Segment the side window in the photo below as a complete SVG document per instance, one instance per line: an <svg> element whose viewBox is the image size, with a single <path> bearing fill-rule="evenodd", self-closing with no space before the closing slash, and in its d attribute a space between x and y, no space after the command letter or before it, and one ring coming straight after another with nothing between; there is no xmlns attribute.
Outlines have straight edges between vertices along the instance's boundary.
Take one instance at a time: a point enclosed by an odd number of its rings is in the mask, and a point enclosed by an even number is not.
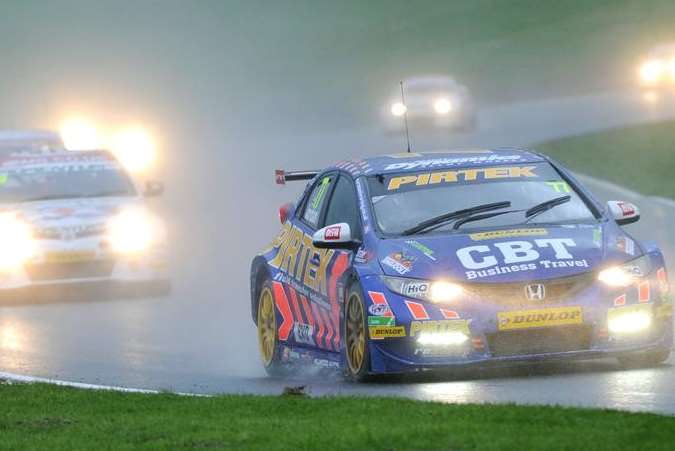
<svg viewBox="0 0 675 451"><path fill-rule="evenodd" d="M331 185L331 183L336 176L332 174L323 177L313 188L305 205L305 209L302 215L302 220L312 227L317 228L321 212Z"/></svg>
<svg viewBox="0 0 675 451"><path fill-rule="evenodd" d="M338 180L334 191L329 202L324 223L324 226L343 222L349 224L354 238L361 239L361 228L355 188L352 182L342 175Z"/></svg>

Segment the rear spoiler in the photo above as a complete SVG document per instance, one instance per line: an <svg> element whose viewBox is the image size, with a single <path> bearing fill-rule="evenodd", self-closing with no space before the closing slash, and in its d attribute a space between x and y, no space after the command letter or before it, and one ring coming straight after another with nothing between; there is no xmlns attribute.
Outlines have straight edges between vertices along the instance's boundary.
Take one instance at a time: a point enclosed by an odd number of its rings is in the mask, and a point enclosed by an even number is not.
<svg viewBox="0 0 675 451"><path fill-rule="evenodd" d="M289 181L310 180L314 178L321 171L297 171L287 172L283 170L279 169L275 171L275 175L276 183L282 185Z"/></svg>

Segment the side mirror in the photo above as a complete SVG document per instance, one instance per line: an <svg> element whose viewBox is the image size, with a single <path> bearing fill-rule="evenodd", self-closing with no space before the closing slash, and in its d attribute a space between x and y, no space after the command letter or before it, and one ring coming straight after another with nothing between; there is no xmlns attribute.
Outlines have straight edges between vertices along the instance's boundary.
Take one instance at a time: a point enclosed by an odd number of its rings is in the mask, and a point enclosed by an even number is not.
<svg viewBox="0 0 675 451"><path fill-rule="evenodd" d="M159 181L146 181L145 188L143 192L143 197L156 197L161 196L164 192L164 184Z"/></svg>
<svg viewBox="0 0 675 451"><path fill-rule="evenodd" d="M608 201L607 205L610 216L614 218L619 225L625 225L637 222L640 218L640 212L638 207L632 203L621 201Z"/></svg>
<svg viewBox="0 0 675 451"><path fill-rule="evenodd" d="M293 208L293 204L291 203L284 203L279 209L279 218L282 225L287 221L292 208Z"/></svg>
<svg viewBox="0 0 675 451"><path fill-rule="evenodd" d="M352 249L361 244L359 241L352 238L351 229L348 223L339 223L337 224L330 225L316 231L313 236L313 244L316 248L331 249Z"/></svg>

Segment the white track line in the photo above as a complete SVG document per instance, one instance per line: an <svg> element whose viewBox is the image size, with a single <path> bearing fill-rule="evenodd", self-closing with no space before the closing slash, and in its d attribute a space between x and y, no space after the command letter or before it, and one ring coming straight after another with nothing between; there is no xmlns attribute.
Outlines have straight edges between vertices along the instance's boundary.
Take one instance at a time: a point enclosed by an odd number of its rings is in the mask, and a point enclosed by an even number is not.
<svg viewBox="0 0 675 451"><path fill-rule="evenodd" d="M159 394L164 392L158 390L131 388L116 386L94 384L66 381L56 379L28 376L5 372L0 372L0 380L7 380L12 382L25 383L43 383L89 390L113 391L117 392L151 394ZM174 392L166 392L181 396L209 397L211 395Z"/></svg>

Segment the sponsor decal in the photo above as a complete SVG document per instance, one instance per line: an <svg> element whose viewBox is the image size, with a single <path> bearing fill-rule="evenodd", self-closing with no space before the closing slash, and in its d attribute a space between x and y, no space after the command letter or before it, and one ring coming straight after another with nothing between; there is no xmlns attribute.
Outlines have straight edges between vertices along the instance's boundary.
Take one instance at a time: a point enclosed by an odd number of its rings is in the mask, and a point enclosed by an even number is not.
<svg viewBox="0 0 675 451"><path fill-rule="evenodd" d="M427 257L433 261L436 261L436 258L434 256L434 251L427 246L415 240L407 240L406 243L407 244L411 247L419 251L425 255Z"/></svg>
<svg viewBox="0 0 675 451"><path fill-rule="evenodd" d="M404 326L369 326L369 334L371 339L376 339L395 338L406 337L406 332Z"/></svg>
<svg viewBox="0 0 675 451"><path fill-rule="evenodd" d="M272 246L278 251L273 259L269 261L270 266L277 268L296 280L302 285L324 296L328 296L328 267L336 252L332 250L315 248L312 243L312 237L304 232L299 228L287 222L284 226L280 235L273 241Z"/></svg>
<svg viewBox="0 0 675 451"><path fill-rule="evenodd" d="M460 316L458 312L446 309L441 308L440 311L442 315L445 319L460 319Z"/></svg>
<svg viewBox="0 0 675 451"><path fill-rule="evenodd" d="M389 191L399 190L402 187L412 185L417 187L436 184L445 183L472 182L477 181L507 178L534 178L538 176L534 171L536 166L521 166L507 167L501 166L499 167L476 168L443 171L392 177L389 181L387 189Z"/></svg>
<svg viewBox="0 0 675 451"><path fill-rule="evenodd" d="M421 333L432 333L455 332L461 332L469 335L469 320L428 320L426 321L411 321L410 326L410 336L415 337Z"/></svg>
<svg viewBox="0 0 675 451"><path fill-rule="evenodd" d="M374 316L384 316L391 312L388 305L382 304L371 304L368 308L369 315L370 314Z"/></svg>
<svg viewBox="0 0 675 451"><path fill-rule="evenodd" d="M548 235L548 230L541 228L526 228L528 229L523 229L501 230L469 234L469 237L474 241L479 241L495 239L519 237L534 236L544 236Z"/></svg>
<svg viewBox="0 0 675 451"><path fill-rule="evenodd" d="M573 268L588 268L589 264L586 259L574 259L573 255L569 252L569 248L577 246L573 239L565 238L546 239L535 239L534 244L528 241L511 241L482 245L471 246L459 249L456 254L460 262L465 268L470 270L465 273L467 279L473 279L493 276L508 273L526 271L533 271L539 268L544 269ZM556 260L540 260L540 252L536 249L550 248L554 251Z"/></svg>
<svg viewBox="0 0 675 451"><path fill-rule="evenodd" d="M341 235L341 226L333 226L331 227L327 227L325 230L324 235L324 239L327 240L339 240Z"/></svg>
<svg viewBox="0 0 675 451"><path fill-rule="evenodd" d="M360 213L362 218L364 230L365 234L369 232L371 227L371 220L370 216L368 212L368 202L365 189L365 181L362 179L358 179L356 182L357 193Z"/></svg>
<svg viewBox="0 0 675 451"><path fill-rule="evenodd" d="M629 255L634 256L635 254L635 242L631 238L623 236L625 237L618 237L616 242L616 246L618 250Z"/></svg>
<svg viewBox="0 0 675 451"><path fill-rule="evenodd" d="M502 331L544 327L548 327L568 325L582 324L583 320L581 307L566 307L534 310L520 311L499 312L497 316L498 322L498 329Z"/></svg>
<svg viewBox="0 0 675 451"><path fill-rule="evenodd" d="M617 205L620 209L624 217L625 216L631 216L636 214L635 207L631 204L623 202L617 202Z"/></svg>
<svg viewBox="0 0 675 451"><path fill-rule="evenodd" d="M356 263L360 263L364 264L368 262L372 256L370 252L366 250L361 248L356 253L354 260Z"/></svg>
<svg viewBox="0 0 675 451"><path fill-rule="evenodd" d="M650 282L648 281L644 281L639 284L638 289L638 299L640 303L649 303L651 297Z"/></svg>
<svg viewBox="0 0 675 451"><path fill-rule="evenodd" d="M492 154L466 157L440 158L392 163L385 167L385 171L394 170L406 170L431 168L441 166L452 166L470 164L489 164L516 161L521 159L521 155L501 155ZM404 154L400 157L388 155L393 158L409 158L409 156L415 154ZM472 150L471 153L479 153Z"/></svg>
<svg viewBox="0 0 675 451"><path fill-rule="evenodd" d="M83 250L81 251L58 251L48 252L45 254L45 258L46 262L51 263L56 263L73 262L93 260L96 258L96 251L92 250Z"/></svg>
<svg viewBox="0 0 675 451"><path fill-rule="evenodd" d="M402 252L396 252L391 254L381 261L383 264L390 267L400 274L405 274L409 272L412 268L415 258L406 254Z"/></svg>
<svg viewBox="0 0 675 451"><path fill-rule="evenodd" d="M426 320L430 318L423 304L416 302L406 300L405 303L408 309L412 316L416 320Z"/></svg>
<svg viewBox="0 0 675 451"><path fill-rule="evenodd" d="M387 300L383 293L370 291L368 293L370 298L374 304L379 305L383 305L387 307L387 309L382 316L390 317L394 317L393 313L389 307Z"/></svg>
<svg viewBox="0 0 675 451"><path fill-rule="evenodd" d="M313 337L314 330L313 326L307 324L299 323L295 323L293 327L293 332L294 338L296 342L314 346L315 344Z"/></svg>
<svg viewBox="0 0 675 451"><path fill-rule="evenodd" d="M569 186L566 182L562 181L549 181L545 184L552 188L555 192L560 193L570 193L571 191L570 187Z"/></svg>
<svg viewBox="0 0 675 451"><path fill-rule="evenodd" d="M391 317L381 316L369 316L368 319L368 326L394 326L395 324L395 318Z"/></svg>
<svg viewBox="0 0 675 451"><path fill-rule="evenodd" d="M622 306L626 305L626 295L624 294L614 299L613 304L615 307Z"/></svg>
<svg viewBox="0 0 675 451"><path fill-rule="evenodd" d="M331 360L318 358L314 358L313 363L316 366L327 368L339 368L339 362Z"/></svg>

